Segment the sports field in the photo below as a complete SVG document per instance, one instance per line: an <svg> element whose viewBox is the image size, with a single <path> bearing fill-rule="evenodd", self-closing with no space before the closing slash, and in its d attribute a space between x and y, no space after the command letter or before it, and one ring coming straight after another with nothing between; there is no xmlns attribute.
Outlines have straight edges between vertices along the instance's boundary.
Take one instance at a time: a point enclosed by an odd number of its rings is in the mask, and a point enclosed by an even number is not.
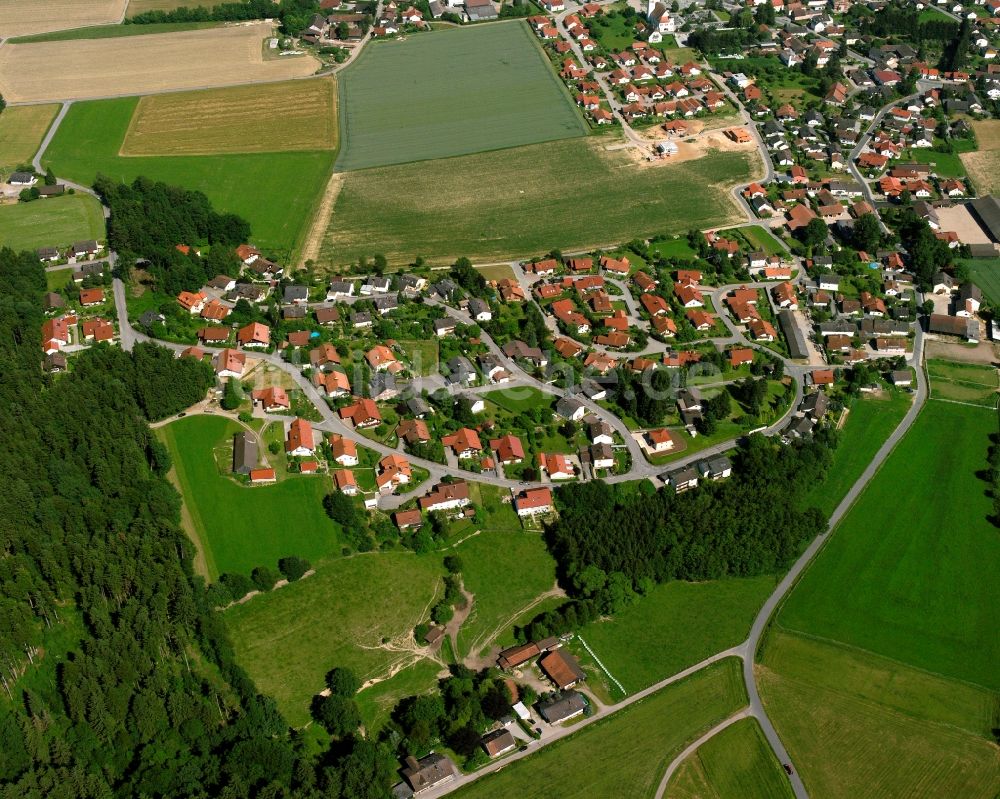
<svg viewBox="0 0 1000 799"><path fill-rule="evenodd" d="M997 391L1000 386L1000 377L995 367L976 364L932 359L927 361L926 368L930 380L931 398L942 399L993 408L997 406Z"/></svg>
<svg viewBox="0 0 1000 799"><path fill-rule="evenodd" d="M452 263L458 254L481 260L504 260L553 249L585 249L658 234L670 234L725 224L741 218L729 194L729 187L748 178L753 168L750 155L716 151L706 158L652 167L636 163L628 153L604 150L604 140L598 137L540 144L449 159L364 170L346 175L316 263L330 268L381 252L393 263L410 263L417 254L434 263Z"/></svg>
<svg viewBox="0 0 1000 799"><path fill-rule="evenodd" d="M337 170L345 171L467 154L587 134L586 126L525 22L516 21L464 29L447 29L397 41L373 42L341 76L344 145L337 162Z"/></svg>
<svg viewBox="0 0 1000 799"><path fill-rule="evenodd" d="M730 579L697 583L674 581L656 586L650 594L606 620L587 625L579 632L597 656L628 693L634 693L708 657L743 641L758 610L776 584L772 576L742 579Z"/></svg>
<svg viewBox="0 0 1000 799"><path fill-rule="evenodd" d="M336 148L338 137L336 82L332 79L295 81L170 94L145 96L139 100L121 148L122 156L189 155L210 155L228 153L274 152L331 150Z"/></svg>
<svg viewBox="0 0 1000 799"><path fill-rule="evenodd" d="M1000 536L987 518L993 508L977 472L985 468L989 437L998 431L998 413L989 409L956 405L930 399L915 422L790 595L776 621L782 628L843 642L937 674L1000 690L1000 637L996 633L1000 619L1000 582L995 578L1000 564Z"/></svg>
<svg viewBox="0 0 1000 799"><path fill-rule="evenodd" d="M767 710L811 795L840 799L914 796L994 799L1000 780L1000 756L990 734L999 698L996 694L954 679L942 678L892 660L831 642L781 632L770 634L758 672L758 685Z"/></svg>
<svg viewBox="0 0 1000 799"><path fill-rule="evenodd" d="M26 2L22 0L0 0L0 39L10 37L105 23L118 22L128 0L47 0L43 2Z"/></svg>
<svg viewBox="0 0 1000 799"><path fill-rule="evenodd" d="M323 688L324 674L336 665L350 667L364 680L381 679L425 659L411 640L414 626L427 619L435 596L441 594L443 569L440 556L392 552L365 554L317 563L315 575L227 610L224 617L232 637L238 663L249 673L263 693L274 697L289 722L297 727L307 722L309 700ZM421 685L409 680L413 693L432 686L432 679ZM422 680L429 676L424 668L416 675Z"/></svg>
<svg viewBox="0 0 1000 799"><path fill-rule="evenodd" d="M9 102L71 100L245 83L313 75L319 65L317 60L308 55L264 60L263 39L273 34L272 23L258 22L223 27L132 37L10 45L0 48L0 90Z"/></svg>
<svg viewBox="0 0 1000 799"><path fill-rule="evenodd" d="M671 779L665 794L666 799L777 799L794 795L789 782L773 752L770 748L757 721L751 717L737 722L709 739L687 758Z"/></svg>
<svg viewBox="0 0 1000 799"><path fill-rule="evenodd" d="M8 107L0 115L0 170L31 162L47 130L58 110L57 105L39 105L35 106Z"/></svg>
<svg viewBox="0 0 1000 799"><path fill-rule="evenodd" d="M982 196L993 193L1000 193L1000 120L985 120L971 122L977 139L978 151L963 153L959 156L966 170L973 181L978 194Z"/></svg>
<svg viewBox="0 0 1000 799"><path fill-rule="evenodd" d="M8 246L17 249L35 249L46 246L65 247L77 241L89 239L103 239L105 235L104 219L99 201L88 195L78 194L10 205L0 205L0 246Z"/></svg>
<svg viewBox="0 0 1000 799"><path fill-rule="evenodd" d="M324 495L332 489L326 476L291 476L272 486L244 487L221 473L219 463L231 460L231 436L242 428L233 421L214 416L198 415L176 421L157 429L157 433L167 445L171 453L177 483L205 558L209 577L213 579L221 572L241 572L248 575L258 565L275 567L280 558L293 554L313 561L335 551L341 543L337 526L326 516L321 504Z"/></svg>
<svg viewBox="0 0 1000 799"><path fill-rule="evenodd" d="M520 799L578 799L597 797L614 797L622 799L646 799L653 796L667 765L690 741L743 707L747 702L738 661L727 659L662 690L639 702L505 767L502 771L483 777L455 794L456 799L493 799L499 796L516 796Z"/></svg>
<svg viewBox="0 0 1000 799"><path fill-rule="evenodd" d="M219 211L236 213L251 222L254 243L280 257L299 247L317 201L326 183L333 157L330 151L238 154L203 156L120 157L119 152L138 101L135 97L122 99L75 103L65 117L43 158L43 165L52 167L59 176L90 186L98 172L125 181L144 176L204 192Z"/></svg>
<svg viewBox="0 0 1000 799"><path fill-rule="evenodd" d="M912 402L912 395L901 392L891 392L882 397L861 396L851 403L846 422L840 431L840 439L831 464L823 481L815 486L805 497L803 507L817 506L827 517L831 514L870 463L878 450L905 415Z"/></svg>

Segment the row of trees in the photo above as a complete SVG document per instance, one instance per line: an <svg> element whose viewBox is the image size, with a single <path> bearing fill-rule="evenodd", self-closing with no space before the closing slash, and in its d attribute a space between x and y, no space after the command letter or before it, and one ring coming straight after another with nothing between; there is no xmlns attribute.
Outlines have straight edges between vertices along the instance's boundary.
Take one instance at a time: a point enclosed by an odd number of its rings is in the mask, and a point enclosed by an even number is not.
<svg viewBox="0 0 1000 799"><path fill-rule="evenodd" d="M223 608L242 599L253 591L266 592L273 590L279 581L283 579L290 583L300 579L311 569L311 564L305 559L295 556L288 556L279 560L276 569L266 566L255 567L249 577L240 573L222 573L217 581L209 586L206 593L210 604L217 608Z"/></svg>
<svg viewBox="0 0 1000 799"><path fill-rule="evenodd" d="M125 19L124 24L149 24L172 23L239 21L259 19L280 19L282 32L292 36L307 27L312 15L320 12L320 6L317 0L284 0L279 4L269 0L246 0L242 2L227 2L212 6L183 6L169 10L150 10Z"/></svg>

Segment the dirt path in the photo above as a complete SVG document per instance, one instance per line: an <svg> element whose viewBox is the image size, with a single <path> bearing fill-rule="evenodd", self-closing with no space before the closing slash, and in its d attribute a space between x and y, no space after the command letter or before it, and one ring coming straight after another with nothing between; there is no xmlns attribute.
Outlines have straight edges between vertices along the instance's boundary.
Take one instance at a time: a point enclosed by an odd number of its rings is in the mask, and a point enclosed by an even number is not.
<svg viewBox="0 0 1000 799"><path fill-rule="evenodd" d="M335 204L343 185L345 177L345 173L332 173L319 204L303 245L300 266L311 260L315 262L319 256L324 236L329 226Z"/></svg>
<svg viewBox="0 0 1000 799"><path fill-rule="evenodd" d="M478 669L492 664L494 658L492 653L484 657L478 654L488 647L508 628L528 612L536 607L548 598L566 596L565 591L555 584L551 589L537 596L528 603L500 622L491 632L473 641L470 647L469 654L463 661L468 668Z"/></svg>
<svg viewBox="0 0 1000 799"><path fill-rule="evenodd" d="M984 341L975 346L950 342L942 340L928 339L926 343L926 358L931 359L948 359L965 362L992 365L997 358L994 343Z"/></svg>
<svg viewBox="0 0 1000 799"><path fill-rule="evenodd" d="M464 583L460 587L464 602L460 607L456 607L455 612L452 618L445 626L445 635L450 639L452 646L452 650L457 660L460 659L457 636L462 625L468 618L472 611L474 602L474 595L465 588Z"/></svg>

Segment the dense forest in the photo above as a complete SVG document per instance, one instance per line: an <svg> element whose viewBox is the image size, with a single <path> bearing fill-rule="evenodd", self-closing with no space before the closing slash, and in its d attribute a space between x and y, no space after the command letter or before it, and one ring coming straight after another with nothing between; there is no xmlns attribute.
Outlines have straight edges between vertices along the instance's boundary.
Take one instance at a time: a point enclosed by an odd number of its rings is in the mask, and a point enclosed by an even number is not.
<svg viewBox="0 0 1000 799"><path fill-rule="evenodd" d="M327 753L306 755L269 698L262 696L234 661L221 618L209 608L202 581L191 573L192 547L179 528L179 497L163 476L170 463L147 423L176 412L205 392L212 378L209 370L153 346L138 347L133 355L101 346L74 356L70 372L48 377L40 368L39 332L45 277L36 257L0 249L0 363L4 414L0 421L0 468L5 488L0 497L0 713L0 797L18 799L112 797L385 797L395 765L390 748L347 733Z"/></svg>
<svg viewBox="0 0 1000 799"><path fill-rule="evenodd" d="M804 506L803 496L826 474L837 434L821 429L813 440L785 446L760 435L751 436L733 456L734 477L718 483L702 482L697 489L678 494L670 490L637 490L596 481L562 486L556 495L560 518L547 529L547 543L561 570L560 581L574 600L557 610L539 616L519 634L526 640L566 632L601 615L619 611L657 584L673 580L703 580L774 573L784 570L799 553L803 544L825 529L827 521L817 509Z"/></svg>
<svg viewBox="0 0 1000 799"><path fill-rule="evenodd" d="M98 174L94 187L110 211L108 233L109 247L118 253L120 265L132 264L138 259L146 261L146 269L162 292L173 295L182 290L197 290L209 279L219 274L237 275L240 264L234 248L250 239L250 224L237 215L216 213L205 194L140 177L129 185ZM206 244L212 245L204 257L199 256L196 247ZM177 249L177 245L188 245L192 250L187 255Z"/></svg>

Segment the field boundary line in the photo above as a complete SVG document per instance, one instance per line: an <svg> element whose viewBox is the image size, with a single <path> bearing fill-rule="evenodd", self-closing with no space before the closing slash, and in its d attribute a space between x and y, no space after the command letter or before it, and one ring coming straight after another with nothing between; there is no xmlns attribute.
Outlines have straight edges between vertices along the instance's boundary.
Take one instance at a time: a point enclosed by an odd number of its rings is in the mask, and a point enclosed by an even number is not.
<svg viewBox="0 0 1000 799"><path fill-rule="evenodd" d="M628 693L617 679L614 677L603 663L593 651L587 642L578 634L576 637L581 643L597 664L612 682L621 690L623 694L627 696Z"/></svg>
<svg viewBox="0 0 1000 799"><path fill-rule="evenodd" d="M998 406L994 403L993 405L986 405L979 403L974 403L932 396L928 398L935 401L988 410L996 410Z"/></svg>

